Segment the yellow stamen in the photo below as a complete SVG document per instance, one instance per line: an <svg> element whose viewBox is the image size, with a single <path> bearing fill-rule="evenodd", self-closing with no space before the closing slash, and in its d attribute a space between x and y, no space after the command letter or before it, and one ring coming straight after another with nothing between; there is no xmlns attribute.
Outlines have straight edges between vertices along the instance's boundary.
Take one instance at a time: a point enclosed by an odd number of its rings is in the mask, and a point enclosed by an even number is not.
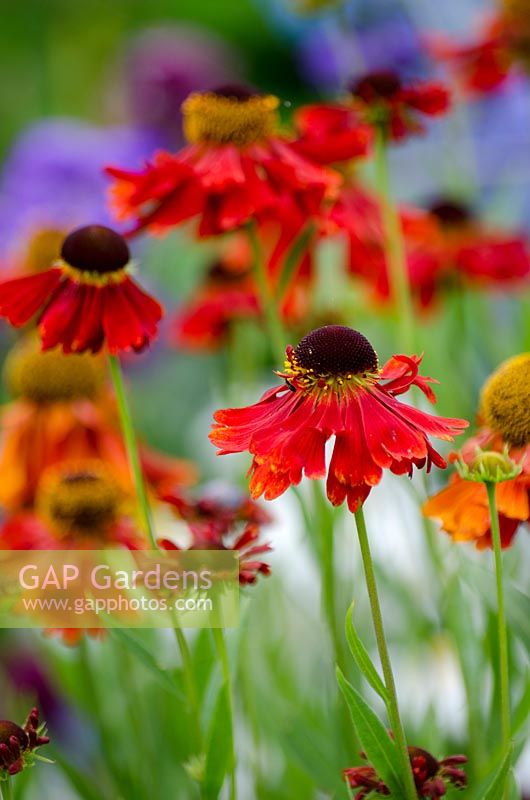
<svg viewBox="0 0 530 800"><path fill-rule="evenodd" d="M182 105L184 120L184 130L187 140L193 143L200 142L231 143L241 147L265 139L274 132L277 122L278 98L270 95L264 96L256 95L242 101L230 97L220 96L213 93L192 93Z"/></svg>
<svg viewBox="0 0 530 800"><path fill-rule="evenodd" d="M493 373L483 387L481 399L481 408L487 424L494 431L501 434L507 444L517 447L522 447L530 443L530 353L524 353L507 360Z"/></svg>
<svg viewBox="0 0 530 800"><path fill-rule="evenodd" d="M89 354L75 355L64 355L61 350L41 351L38 337L30 336L15 346L8 355L4 367L4 377L10 393L39 404L58 402L67 402L83 398L95 400L101 392L104 382L104 366L101 358Z"/></svg>
<svg viewBox="0 0 530 800"><path fill-rule="evenodd" d="M57 259L53 264L54 267L59 267L65 276L76 283L101 287L113 284L118 284L127 279L130 269L130 265L117 270L101 273L103 272L81 270L77 269L61 259Z"/></svg>
<svg viewBox="0 0 530 800"><path fill-rule="evenodd" d="M293 352L285 359L283 372L277 374L285 378L295 387L305 391L326 394L333 392L339 395L345 394L353 389L365 388L378 382L380 371L356 373L348 373L340 375L335 375L330 373L326 375L316 374L314 369L301 366Z"/></svg>

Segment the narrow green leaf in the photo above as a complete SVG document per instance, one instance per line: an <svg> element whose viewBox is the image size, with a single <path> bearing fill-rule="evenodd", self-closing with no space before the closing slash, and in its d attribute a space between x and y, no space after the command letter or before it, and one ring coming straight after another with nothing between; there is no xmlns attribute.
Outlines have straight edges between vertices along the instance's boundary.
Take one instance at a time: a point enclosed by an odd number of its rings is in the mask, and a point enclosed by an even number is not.
<svg viewBox="0 0 530 800"><path fill-rule="evenodd" d="M530 671L527 671L524 690L522 695L515 709L512 720L512 736L514 736L528 723L530 716Z"/></svg>
<svg viewBox="0 0 530 800"><path fill-rule="evenodd" d="M66 777L77 794L84 800L101 800L107 795L102 786L95 786L93 776L82 773L79 769L72 764L70 759L66 759L58 752L54 752L54 760Z"/></svg>
<svg viewBox="0 0 530 800"><path fill-rule="evenodd" d="M339 668L336 669L337 679L349 709L353 723L368 760L395 797L403 797L404 793L402 781L400 775L400 766L399 755L395 744L389 736L385 726L354 687L348 682Z"/></svg>
<svg viewBox="0 0 530 800"><path fill-rule="evenodd" d="M230 710L226 688L224 683L219 692L215 706L210 726L208 739L203 787L203 800L217 800L230 764L230 759L232 750L231 739Z"/></svg>
<svg viewBox="0 0 530 800"><path fill-rule="evenodd" d="M176 685L170 674L160 666L152 654L139 640L124 629L112 628L109 634L128 648L139 661L144 664L153 676L162 687L182 700L184 699L184 694L182 689Z"/></svg>
<svg viewBox="0 0 530 800"><path fill-rule="evenodd" d="M502 800L506 783L511 769L512 751L511 748L491 778L481 785L477 791L473 795L472 800Z"/></svg>
<svg viewBox="0 0 530 800"><path fill-rule="evenodd" d="M353 621L353 602L346 616L346 636L350 651L357 665L370 685L376 692L386 703L388 698L388 693L381 679L377 670L356 631Z"/></svg>

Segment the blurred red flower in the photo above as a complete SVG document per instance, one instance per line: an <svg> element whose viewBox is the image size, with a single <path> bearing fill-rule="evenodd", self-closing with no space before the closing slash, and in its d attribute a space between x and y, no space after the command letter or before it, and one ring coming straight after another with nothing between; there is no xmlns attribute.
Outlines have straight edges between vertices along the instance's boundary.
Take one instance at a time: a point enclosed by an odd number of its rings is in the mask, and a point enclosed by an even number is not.
<svg viewBox="0 0 530 800"><path fill-rule="evenodd" d="M109 167L106 172L117 181L111 189L112 202L119 220L136 220L130 234L147 227L153 232L162 232L200 214L199 232L201 236L210 236L237 229L249 222L269 217L282 220L287 219L300 226L310 217L318 213L323 199L334 193L342 180L338 174L312 162L300 155L290 141L276 131L278 98L237 86L226 86L213 91L191 94L183 104L184 130L190 144L176 154L159 152L144 170L136 172Z"/></svg>
<svg viewBox="0 0 530 800"><path fill-rule="evenodd" d="M99 352L105 343L112 354L128 350L141 351L156 337L158 324L163 312L158 302L144 292L129 276L129 250L125 240L111 229L98 225L92 225L74 230L63 242L60 259L46 271L10 280L0 284L0 315L16 327L22 326L38 314L38 328L44 350L60 346L65 353Z"/></svg>
<svg viewBox="0 0 530 800"><path fill-rule="evenodd" d="M242 585L254 584L260 574L266 576L270 574L270 567L268 563L261 560L261 556L272 550L271 544L259 542L261 526L270 522L271 518L260 506L247 496L233 493L224 487L222 494L206 493L197 499L190 498L178 493L167 493L160 498L172 507L177 516L187 523L191 537L191 542L186 549L195 550L231 550L237 552L239 559L239 580ZM166 549L178 550L182 548L172 540L164 539L159 542Z"/></svg>
<svg viewBox="0 0 530 800"><path fill-rule="evenodd" d="M299 138L293 145L299 153L316 162L323 164L329 164L348 161L367 155L373 140L373 132L371 126L363 122L357 110L346 104L336 104L309 105L301 107L294 113L294 122Z"/></svg>
<svg viewBox="0 0 530 800"><path fill-rule="evenodd" d="M389 138L396 141L424 131L423 117L432 117L441 115L449 109L450 101L449 93L445 86L438 82L420 82L405 86L396 73L389 71L381 71L367 74L348 87L355 107L363 121L383 130Z"/></svg>
<svg viewBox="0 0 530 800"><path fill-rule="evenodd" d="M456 44L453 38L439 34L432 34L427 39L429 49L433 57L448 64L463 92L472 95L480 95L495 91L504 84L510 73L512 64L506 46L501 17L488 21L480 35L474 40L468 43Z"/></svg>

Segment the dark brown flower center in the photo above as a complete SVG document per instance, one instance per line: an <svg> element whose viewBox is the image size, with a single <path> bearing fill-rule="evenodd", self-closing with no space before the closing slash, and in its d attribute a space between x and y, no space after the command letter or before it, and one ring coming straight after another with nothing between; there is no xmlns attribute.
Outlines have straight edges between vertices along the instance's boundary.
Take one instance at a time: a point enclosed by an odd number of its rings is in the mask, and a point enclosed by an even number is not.
<svg viewBox="0 0 530 800"><path fill-rule="evenodd" d="M393 71L380 71L367 74L364 77L350 85L349 90L351 94L363 100L368 103L382 99L387 100L392 98L401 88L401 80Z"/></svg>
<svg viewBox="0 0 530 800"><path fill-rule="evenodd" d="M209 281L221 285L231 285L240 283L246 276L250 274L251 270L248 265L234 265L225 263L221 260L217 260L209 268L207 275Z"/></svg>
<svg viewBox="0 0 530 800"><path fill-rule="evenodd" d="M258 97L261 93L256 90L252 87L238 84L226 84L213 89L211 93L217 96L226 98L240 102L244 102L254 97Z"/></svg>
<svg viewBox="0 0 530 800"><path fill-rule="evenodd" d="M465 224L472 220L472 215L470 209L465 205L459 202L441 199L434 202L429 209L431 213L445 226L451 227Z"/></svg>
<svg viewBox="0 0 530 800"><path fill-rule="evenodd" d="M89 225L75 230L67 236L62 245L61 252L62 259L70 266L82 271L96 272L101 274L115 272L123 268L130 261L130 254L128 246L124 238L112 229L101 225Z"/></svg>
<svg viewBox="0 0 530 800"><path fill-rule="evenodd" d="M27 748L28 740L25 732L19 725L7 720L0 720L0 744L10 745L10 738L14 736L19 742L22 749Z"/></svg>
<svg viewBox="0 0 530 800"><path fill-rule="evenodd" d="M329 325L314 330L305 336L294 350L294 355L298 364L302 367L320 376L336 375L359 374L376 371L378 367L378 356L370 343L362 333L345 326Z"/></svg>

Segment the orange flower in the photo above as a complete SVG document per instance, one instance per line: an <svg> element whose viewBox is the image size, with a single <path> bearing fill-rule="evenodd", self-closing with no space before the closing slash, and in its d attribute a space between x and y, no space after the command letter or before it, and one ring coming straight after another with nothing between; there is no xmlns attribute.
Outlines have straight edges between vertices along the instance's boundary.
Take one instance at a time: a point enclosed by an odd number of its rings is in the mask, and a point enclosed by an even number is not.
<svg viewBox="0 0 530 800"><path fill-rule="evenodd" d="M5 549L24 549L67 550L102 549L108 546L120 546L132 550L142 549L147 545L128 513L127 497L116 480L112 472L102 461L87 458L79 460L68 460L50 468L43 475L37 488L35 504L35 512L18 514L7 518L0 529L0 548Z"/></svg>
<svg viewBox="0 0 530 800"><path fill-rule="evenodd" d="M442 529L450 535L454 541L474 541L478 549L483 549L492 545L487 493L484 483L465 480L456 472L451 478L449 485L426 502L423 508L425 516L436 518L441 522ZM522 471L516 478L496 484L496 500L499 513L502 546L509 547L521 524L530 520L530 444L523 448L510 448L509 453L514 461L522 465ZM502 453L506 445L501 436L492 432L488 427L482 427L475 436L468 441L459 455L467 465L475 458L477 448Z"/></svg>
<svg viewBox="0 0 530 800"><path fill-rule="evenodd" d="M18 398L2 409L0 432L0 469L3 477L0 483L0 505L10 512L32 507L41 476L49 467L66 459L97 458L111 465L120 483L126 491L131 489L129 468L113 405L105 391L103 366L98 358L88 355L63 355L60 351L39 352L37 340L32 337L15 347L7 358L5 372L9 389ZM196 477L194 467L187 462L165 456L143 447L141 454L146 479L153 488L194 483Z"/></svg>

